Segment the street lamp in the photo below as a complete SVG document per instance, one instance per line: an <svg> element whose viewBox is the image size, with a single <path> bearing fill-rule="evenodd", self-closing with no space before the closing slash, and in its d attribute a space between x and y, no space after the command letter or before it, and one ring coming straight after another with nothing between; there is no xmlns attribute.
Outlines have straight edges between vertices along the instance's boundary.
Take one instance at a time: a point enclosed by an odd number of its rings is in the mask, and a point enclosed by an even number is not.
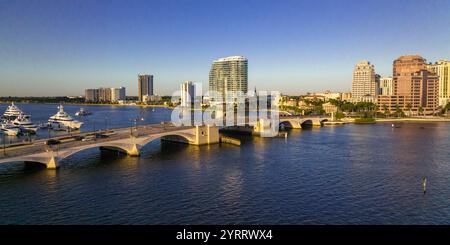
<svg viewBox="0 0 450 245"><path fill-rule="evenodd" d="M132 118L134 119L130 119L130 136L134 135L133 134L133 129L132 131L133 125L133 121L134 123L134 127L136 132L138 129L137 122L140 121L144 121L144 118Z"/></svg>
<svg viewBox="0 0 450 245"><path fill-rule="evenodd" d="M6 142L5 133L2 133L3 139L3 155L6 156Z"/></svg>

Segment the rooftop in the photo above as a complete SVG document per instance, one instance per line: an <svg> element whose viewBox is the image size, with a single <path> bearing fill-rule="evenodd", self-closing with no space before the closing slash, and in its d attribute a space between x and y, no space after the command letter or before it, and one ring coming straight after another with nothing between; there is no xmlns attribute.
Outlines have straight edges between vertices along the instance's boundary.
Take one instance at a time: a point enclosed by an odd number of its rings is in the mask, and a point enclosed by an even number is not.
<svg viewBox="0 0 450 245"><path fill-rule="evenodd" d="M215 62L233 61L248 61L246 60L248 59L243 56L230 56L228 57L220 58L214 61Z"/></svg>

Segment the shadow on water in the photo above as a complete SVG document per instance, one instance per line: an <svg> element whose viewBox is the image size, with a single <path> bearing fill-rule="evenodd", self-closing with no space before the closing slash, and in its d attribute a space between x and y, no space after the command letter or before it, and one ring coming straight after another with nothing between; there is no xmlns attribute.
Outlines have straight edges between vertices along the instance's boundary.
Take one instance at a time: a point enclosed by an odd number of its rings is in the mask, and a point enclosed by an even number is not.
<svg viewBox="0 0 450 245"><path fill-rule="evenodd" d="M13 163L8 163L1 166L0 169L0 184L4 181L8 181L9 179L24 178L32 176L43 170L46 170L46 166L44 164L32 162L11 162Z"/></svg>

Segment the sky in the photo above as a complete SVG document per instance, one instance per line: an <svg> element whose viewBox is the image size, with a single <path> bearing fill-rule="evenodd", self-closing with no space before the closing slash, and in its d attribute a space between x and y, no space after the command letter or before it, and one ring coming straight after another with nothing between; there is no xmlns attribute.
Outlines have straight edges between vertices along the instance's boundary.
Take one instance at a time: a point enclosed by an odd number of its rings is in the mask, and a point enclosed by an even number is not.
<svg viewBox="0 0 450 245"><path fill-rule="evenodd" d="M432 62L442 59L450 59L450 0L314 0L309 1L267 0L188 0L106 1L92 0L50 1L0 0L0 96L38 96L83 95L85 88L126 86L127 95L137 95L137 75L141 73L154 74L154 92L160 95L171 95L185 79L200 82L207 88L209 71L212 61L221 57L241 55L249 59L249 89L274 90L291 95L328 90L337 91L349 91L351 87L352 69L359 60L368 60L375 65L376 72L383 76L391 76L393 59L405 54L418 54Z"/></svg>

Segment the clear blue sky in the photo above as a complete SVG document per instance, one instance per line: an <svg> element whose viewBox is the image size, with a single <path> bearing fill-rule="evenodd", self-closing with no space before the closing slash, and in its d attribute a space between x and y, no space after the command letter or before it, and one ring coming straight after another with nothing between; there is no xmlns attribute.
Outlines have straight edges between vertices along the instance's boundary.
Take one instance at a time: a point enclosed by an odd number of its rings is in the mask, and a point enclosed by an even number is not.
<svg viewBox="0 0 450 245"><path fill-rule="evenodd" d="M245 0L208 0L112 1L74 0L49 1L0 0L0 96L31 95L82 95L86 87L115 86L126 86L128 95L136 95L138 73L149 73L155 75L155 90L159 95L171 94L184 79L201 82L207 87L209 70L212 61L222 56L243 55L249 59L249 87L268 90L277 90L289 94L318 91L327 89L345 91L350 90L352 69L355 63L363 59L371 61L380 75L391 75L392 60L403 54L419 54L431 61L450 58L450 0L372 0L367 1L333 0L329 1Z"/></svg>

